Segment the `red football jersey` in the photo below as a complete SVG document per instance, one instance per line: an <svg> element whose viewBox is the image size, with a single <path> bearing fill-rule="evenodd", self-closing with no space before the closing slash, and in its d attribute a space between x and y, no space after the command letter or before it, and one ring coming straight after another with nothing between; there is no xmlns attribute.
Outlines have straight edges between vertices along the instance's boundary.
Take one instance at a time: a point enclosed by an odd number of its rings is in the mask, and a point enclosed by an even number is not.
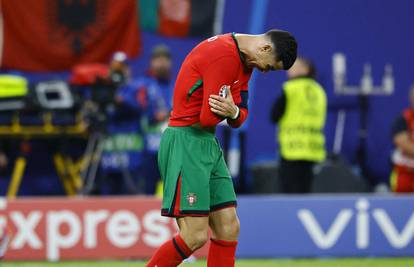
<svg viewBox="0 0 414 267"><path fill-rule="evenodd" d="M209 127L214 126L226 118L224 118L211 112L208 100L211 94L219 95L220 89L224 89L228 85L230 88L235 104L239 106L240 114L238 118L234 120L230 119L227 120L232 127L239 127L245 120L247 116L247 98L248 82L252 73L252 69L245 67L242 61L242 55L239 50L236 38L233 34L225 34L212 37L202 42L193 49L187 56L182 64L175 84L173 100L173 107L169 122L169 126L188 126L198 122L204 127Z"/></svg>

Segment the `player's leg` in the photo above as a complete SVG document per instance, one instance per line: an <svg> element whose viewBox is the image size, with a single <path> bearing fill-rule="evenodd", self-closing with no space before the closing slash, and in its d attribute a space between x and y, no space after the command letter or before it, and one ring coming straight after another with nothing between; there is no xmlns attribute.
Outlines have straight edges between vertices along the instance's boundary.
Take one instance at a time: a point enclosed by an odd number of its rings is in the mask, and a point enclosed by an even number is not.
<svg viewBox="0 0 414 267"><path fill-rule="evenodd" d="M210 201L211 203L209 219L209 224L213 234L210 245L207 263L207 267L232 267L235 263L235 254L240 226L239 220L236 213L236 196L234 190L233 183L226 165L223 158L221 150L220 152L220 158L212 174L210 182Z"/></svg>
<svg viewBox="0 0 414 267"><path fill-rule="evenodd" d="M208 241L208 237L209 219L208 217L182 217L177 219L177 223L179 227L179 234L186 244L191 251L194 251L200 248Z"/></svg>
<svg viewBox="0 0 414 267"><path fill-rule="evenodd" d="M238 238L240 226L235 207L231 207L223 209L210 213L210 226L212 230L213 234L209 250L207 265L209 267L231 267L235 266L235 253L238 242Z"/></svg>
<svg viewBox="0 0 414 267"><path fill-rule="evenodd" d="M209 223L212 230L213 236L211 240L208 257L207 264L208 267L233 267L235 264L235 253L238 242L238 237L240 228L240 224L234 207L229 207L211 213Z"/></svg>
<svg viewBox="0 0 414 267"><path fill-rule="evenodd" d="M233 267L235 264L235 253L238 242L238 238L240 226L235 207L230 207L228 208L222 209L211 213L209 222L213 233L211 240L208 257L207 266L210 267Z"/></svg>
<svg viewBox="0 0 414 267"><path fill-rule="evenodd" d="M159 164L160 170L164 183L164 191L162 209L162 215L172 217L176 217L180 229L179 234L172 239L161 246L154 254L147 266L152 267L156 266L161 267L173 267L179 265L183 259L191 255L193 251L197 249L207 241L208 225L208 216L210 208L210 192L209 188L210 174L215 162L208 152L212 150L208 147L213 143L214 137L210 134L205 134L190 128L182 127L177 128L168 128L164 134L159 151Z"/></svg>
<svg viewBox="0 0 414 267"><path fill-rule="evenodd" d="M212 231L213 235L212 239L214 239L232 242L237 241L239 236L240 224L236 211L236 207L226 207L228 208L221 209L210 213L209 220L209 225Z"/></svg>
<svg viewBox="0 0 414 267"><path fill-rule="evenodd" d="M156 251L146 266L149 267L176 267L185 259L190 256L193 252L204 245L208 239L208 217L183 217L181 218L177 218L177 222L179 226L179 232L173 239L166 242Z"/></svg>

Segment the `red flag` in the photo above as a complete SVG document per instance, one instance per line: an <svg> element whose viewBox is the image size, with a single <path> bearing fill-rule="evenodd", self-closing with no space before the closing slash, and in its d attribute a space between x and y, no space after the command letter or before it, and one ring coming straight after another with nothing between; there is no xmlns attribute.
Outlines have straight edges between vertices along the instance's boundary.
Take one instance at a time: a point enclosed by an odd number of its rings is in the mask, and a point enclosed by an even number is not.
<svg viewBox="0 0 414 267"><path fill-rule="evenodd" d="M144 30L155 31L163 35L175 37L185 37L189 36L208 37L222 33L221 32L223 18L224 6L224 1L212 0L139 0L140 8L139 10L140 14L141 25Z"/></svg>
<svg viewBox="0 0 414 267"><path fill-rule="evenodd" d="M29 0L22 1L7 0L1 0L4 32L2 58L2 68L16 69L30 71L66 70L79 63L107 63L114 51L124 51L129 57L136 57L141 48L136 9L136 0Z"/></svg>
<svg viewBox="0 0 414 267"><path fill-rule="evenodd" d="M187 36L189 31L191 18L191 4L190 0L160 0L159 15L159 32L164 35L169 36L177 36L182 37Z"/></svg>

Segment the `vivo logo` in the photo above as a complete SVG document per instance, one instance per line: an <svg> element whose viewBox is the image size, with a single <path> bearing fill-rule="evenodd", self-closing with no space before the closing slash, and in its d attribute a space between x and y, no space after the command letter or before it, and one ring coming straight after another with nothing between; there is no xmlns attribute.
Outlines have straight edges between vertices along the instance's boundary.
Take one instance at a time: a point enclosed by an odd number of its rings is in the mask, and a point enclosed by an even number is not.
<svg viewBox="0 0 414 267"><path fill-rule="evenodd" d="M357 201L355 205L355 209L341 209L327 230L323 230L314 214L308 209L300 209L297 215L309 235L315 244L321 249L330 249L335 245L345 229L351 222L354 217L355 223L355 241L357 249L365 249L369 247L370 243L370 239L369 235L370 231L371 220L375 222L389 243L393 248L400 249L405 248L413 240L414 232L414 211L400 231L396 227L393 221L388 214L386 210L379 208L369 210L370 205L367 199L362 198Z"/></svg>

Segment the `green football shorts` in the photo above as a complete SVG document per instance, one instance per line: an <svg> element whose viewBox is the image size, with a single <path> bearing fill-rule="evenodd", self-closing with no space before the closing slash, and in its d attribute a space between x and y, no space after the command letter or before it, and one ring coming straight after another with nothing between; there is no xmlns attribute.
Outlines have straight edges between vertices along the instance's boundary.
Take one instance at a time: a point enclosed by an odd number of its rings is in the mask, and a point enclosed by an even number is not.
<svg viewBox="0 0 414 267"><path fill-rule="evenodd" d="M236 206L236 197L232 181L219 144L214 134L203 130L189 126L187 127L168 127L165 131L162 137L158 154L158 163L160 171L164 184L162 210L162 215L172 217L195 216L208 216L210 212L218 210L227 207Z"/></svg>

